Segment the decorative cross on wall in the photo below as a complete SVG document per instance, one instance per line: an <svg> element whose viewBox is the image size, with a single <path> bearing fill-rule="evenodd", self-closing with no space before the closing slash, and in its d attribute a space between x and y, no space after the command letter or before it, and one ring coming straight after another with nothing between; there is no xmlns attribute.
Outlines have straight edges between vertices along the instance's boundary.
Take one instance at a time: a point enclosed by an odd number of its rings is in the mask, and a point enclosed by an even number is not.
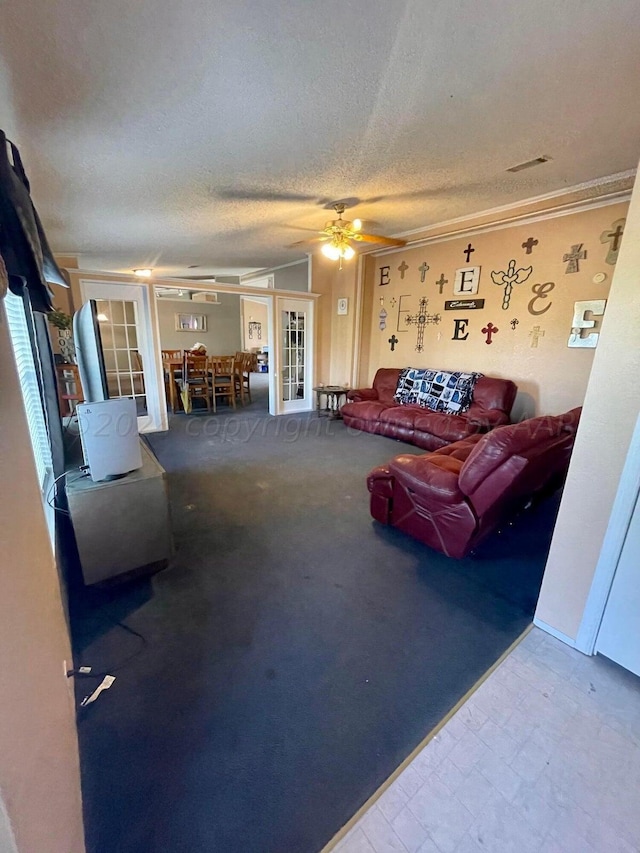
<svg viewBox="0 0 640 853"><path fill-rule="evenodd" d="M529 278L533 271L533 267L515 269L516 260L510 260L506 271L492 271L491 275L493 282L499 286L504 286L504 294L502 304L503 310L507 310L509 307L513 285L525 282Z"/></svg>
<svg viewBox="0 0 640 853"><path fill-rule="evenodd" d="M529 334L531 338L531 348L538 348L538 342L539 338L545 336L545 331L541 329L539 325L535 325L532 329Z"/></svg>
<svg viewBox="0 0 640 853"><path fill-rule="evenodd" d="M418 268L420 272L420 277L421 283L424 283L426 275L426 273L430 268L426 261Z"/></svg>
<svg viewBox="0 0 640 853"><path fill-rule="evenodd" d="M442 273L439 280L436 281L436 284L439 288L439 292L442 296L444 285L448 283L448 279L444 278L444 273Z"/></svg>
<svg viewBox="0 0 640 853"><path fill-rule="evenodd" d="M466 256L466 262L469 263L470 261L470 257L471 253L475 251L470 242L467 247L463 252Z"/></svg>
<svg viewBox="0 0 640 853"><path fill-rule="evenodd" d="M582 249L583 243L578 244L571 245L571 252L563 254L563 262L567 262L567 266L564 274L575 273L579 272L579 261L587 258L587 251Z"/></svg>
<svg viewBox="0 0 640 853"><path fill-rule="evenodd" d="M525 250L526 254L531 254L533 247L538 245L538 240L533 238L534 237L530 237L521 245Z"/></svg>
<svg viewBox="0 0 640 853"><path fill-rule="evenodd" d="M424 297L420 299L418 313L417 315L407 315L404 321L408 324L413 324L417 325L417 339L415 349L418 352L422 352L424 347L424 330L426 325L431 324L439 324L441 320L440 314L435 314L431 315L427 313L428 299Z"/></svg>
<svg viewBox="0 0 640 853"><path fill-rule="evenodd" d="M485 343L489 345L492 343L492 336L498 333L499 329L490 322L488 325L481 330L483 334L487 335Z"/></svg>
<svg viewBox="0 0 640 853"><path fill-rule="evenodd" d="M395 349L395 347L399 341L396 337L394 333L388 341L390 345L390 350L393 352Z"/></svg>
<svg viewBox="0 0 640 853"><path fill-rule="evenodd" d="M404 260L403 260L401 264L398 267L398 271L399 269L401 279L404 279L406 271L409 267Z"/></svg>
<svg viewBox="0 0 640 853"><path fill-rule="evenodd" d="M515 318L510 321L510 324L513 330L515 331L516 327L519 323L519 319Z"/></svg>
<svg viewBox="0 0 640 853"><path fill-rule="evenodd" d="M622 236L624 232L625 218L621 218L613 222L611 226L612 231L606 230L600 235L600 243L610 243L605 262L613 266L616 262Z"/></svg>

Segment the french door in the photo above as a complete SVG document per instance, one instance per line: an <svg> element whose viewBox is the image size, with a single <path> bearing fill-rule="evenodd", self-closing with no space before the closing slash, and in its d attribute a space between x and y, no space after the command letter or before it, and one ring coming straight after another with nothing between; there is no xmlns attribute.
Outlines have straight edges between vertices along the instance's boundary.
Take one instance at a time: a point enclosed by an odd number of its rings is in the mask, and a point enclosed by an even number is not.
<svg viewBox="0 0 640 853"><path fill-rule="evenodd" d="M277 382L277 415L311 410L313 406L313 395L312 388L313 366L314 305L312 300L276 298Z"/></svg>
<svg viewBox="0 0 640 853"><path fill-rule="evenodd" d="M143 285L113 283L82 280L81 285L83 301L96 300L98 317L108 386L109 398L133 398L136 404L138 419L138 428L140 432L162 429L156 360L154 356L149 315L148 289Z"/></svg>

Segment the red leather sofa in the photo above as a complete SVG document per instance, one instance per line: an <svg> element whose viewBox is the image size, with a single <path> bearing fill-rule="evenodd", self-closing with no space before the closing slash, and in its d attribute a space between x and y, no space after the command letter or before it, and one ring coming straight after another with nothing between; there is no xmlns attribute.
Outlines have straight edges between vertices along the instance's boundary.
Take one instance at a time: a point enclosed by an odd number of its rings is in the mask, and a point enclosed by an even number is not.
<svg viewBox="0 0 640 853"><path fill-rule="evenodd" d="M381 368L376 373L372 388L350 390L347 395L348 402L341 407L341 413L344 423L349 427L406 441L426 450L436 450L475 433L484 433L496 426L510 423L509 415L515 399L517 386L509 380L484 376L478 379L474 388L473 401L467 412L459 415L445 414L414 405L398 405L393 398L401 370L397 368Z"/></svg>
<svg viewBox="0 0 640 853"><path fill-rule="evenodd" d="M497 428L485 435L475 434L435 452L422 455L399 455L386 464L373 469L368 476L371 514L380 523L394 526L450 557L462 558L477 546L479 542L537 495L554 490L562 484L567 470L581 411L579 407L559 416L544 416Z"/></svg>

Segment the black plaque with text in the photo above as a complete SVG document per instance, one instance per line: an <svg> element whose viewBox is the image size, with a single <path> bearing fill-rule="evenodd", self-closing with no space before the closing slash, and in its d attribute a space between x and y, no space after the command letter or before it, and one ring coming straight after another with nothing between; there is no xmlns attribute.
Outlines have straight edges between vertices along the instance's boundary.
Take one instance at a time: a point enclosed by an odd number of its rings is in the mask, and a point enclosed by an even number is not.
<svg viewBox="0 0 640 853"><path fill-rule="evenodd" d="M481 309L484 307L485 299L480 299L470 298L472 299L449 300L444 302L444 310L472 310Z"/></svg>

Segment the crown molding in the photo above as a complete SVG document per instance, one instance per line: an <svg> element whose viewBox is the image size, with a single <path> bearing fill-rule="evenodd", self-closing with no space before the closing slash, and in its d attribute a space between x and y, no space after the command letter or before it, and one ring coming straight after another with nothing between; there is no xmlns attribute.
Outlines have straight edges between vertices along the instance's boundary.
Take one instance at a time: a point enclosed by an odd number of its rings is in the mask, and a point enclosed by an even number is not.
<svg viewBox="0 0 640 853"><path fill-rule="evenodd" d="M627 201L631 198L632 187L618 189L605 193L594 194L594 190L632 180L636 173L635 169L608 177L585 183L563 190L534 197L432 225L393 235L402 238L417 234L424 235L413 240L408 239L406 246L401 249L396 248L374 249L364 254L371 254L377 257L396 253L400 251L474 235L562 217L576 212L599 208ZM591 191L589 196L562 203L560 199ZM552 202L548 206L528 212L521 209L545 203ZM488 217L489 221L474 225L472 221ZM428 231L437 231L437 234L429 235ZM519 214L512 211L522 210Z"/></svg>

